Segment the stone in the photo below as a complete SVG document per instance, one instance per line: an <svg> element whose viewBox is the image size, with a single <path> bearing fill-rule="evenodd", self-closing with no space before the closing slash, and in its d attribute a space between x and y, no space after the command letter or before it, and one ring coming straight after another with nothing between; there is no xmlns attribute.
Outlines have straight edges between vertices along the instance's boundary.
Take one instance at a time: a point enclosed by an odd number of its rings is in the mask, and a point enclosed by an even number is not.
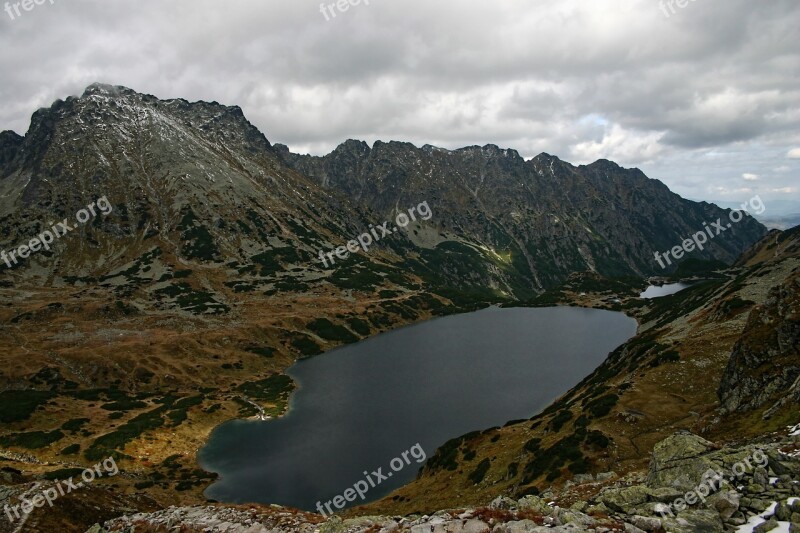
<svg viewBox="0 0 800 533"><path fill-rule="evenodd" d="M709 510L700 509L696 510L690 510L679 513L676 518L666 518L663 520L664 528L671 533L724 533L724 526L717 512Z"/></svg>
<svg viewBox="0 0 800 533"><path fill-rule="evenodd" d="M717 511L723 521L729 520L738 510L740 506L740 496L738 492L731 490L724 491L721 491L707 498L707 505Z"/></svg>
<svg viewBox="0 0 800 533"><path fill-rule="evenodd" d="M669 504L673 503L676 499L684 497L684 493L670 487L661 487L653 489L647 488L647 495L651 501L660 502Z"/></svg>
<svg viewBox="0 0 800 533"><path fill-rule="evenodd" d="M791 507L784 502L779 502L776 508L774 515L777 520L782 521L791 521L792 511Z"/></svg>
<svg viewBox="0 0 800 533"><path fill-rule="evenodd" d="M661 520L657 518L635 515L628 518L628 522L632 524L638 528L646 532L654 532L662 530L662 524Z"/></svg>
<svg viewBox="0 0 800 533"><path fill-rule="evenodd" d="M537 512L541 514L549 514L552 512L552 508L548 505L546 501L536 496L527 496L517 501L517 506L519 510L529 510Z"/></svg>
<svg viewBox="0 0 800 533"><path fill-rule="evenodd" d="M596 524L596 520L589 516L581 512L565 509L560 509L557 513L558 525L568 525L570 524L578 526L583 530L588 529Z"/></svg>
<svg viewBox="0 0 800 533"><path fill-rule="evenodd" d="M753 479L754 483L764 486L769 485L769 475L766 469L762 467L757 467L753 472Z"/></svg>
<svg viewBox="0 0 800 533"><path fill-rule="evenodd" d="M643 485L636 485L630 487L607 489L602 492L597 499L611 509L615 511L628 513L633 507L647 502L648 497L647 488Z"/></svg>
<svg viewBox="0 0 800 533"><path fill-rule="evenodd" d="M763 523L757 526L753 529L753 533L763 533L774 530L780 526L780 524L774 518L770 518L770 519Z"/></svg>
<svg viewBox="0 0 800 533"><path fill-rule="evenodd" d="M716 448L712 443L696 435L686 432L680 431L655 445L646 480L646 485L653 490L664 487L672 487L684 493L695 489L709 470L717 471L719 467L706 456Z"/></svg>
<svg viewBox="0 0 800 533"><path fill-rule="evenodd" d="M536 522L529 520L524 520L520 521L514 521L496 525L492 531L495 533L526 533L540 531L540 527Z"/></svg>
<svg viewBox="0 0 800 533"><path fill-rule="evenodd" d="M634 525L631 524L626 522L624 525L625 530L624 528L625 533L645 533L645 532Z"/></svg>
<svg viewBox="0 0 800 533"><path fill-rule="evenodd" d="M609 510L604 503L600 503L596 505L591 505L587 508L585 512L590 515L609 515Z"/></svg>
<svg viewBox="0 0 800 533"><path fill-rule="evenodd" d="M584 501L578 501L573 504L570 508L572 510L580 512L585 513L587 508L590 507L588 503Z"/></svg>
<svg viewBox="0 0 800 533"><path fill-rule="evenodd" d="M509 497L499 496L490 503L489 507L493 509L502 509L507 510L512 509L517 507L517 502Z"/></svg>

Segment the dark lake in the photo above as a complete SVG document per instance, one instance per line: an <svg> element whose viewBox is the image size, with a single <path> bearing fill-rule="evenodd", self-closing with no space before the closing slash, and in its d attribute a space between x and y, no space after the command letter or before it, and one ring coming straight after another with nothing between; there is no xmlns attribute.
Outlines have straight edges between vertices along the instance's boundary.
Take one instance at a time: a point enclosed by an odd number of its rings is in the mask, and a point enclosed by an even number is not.
<svg viewBox="0 0 800 533"><path fill-rule="evenodd" d="M419 443L429 458L442 443L468 432L502 425L510 420L530 418L593 371L609 353L636 333L636 321L618 312L562 307L556 308L491 308L472 313L436 319L381 335L295 364L288 372L300 386L291 398L289 415L272 421L230 421L217 428L199 455L202 466L223 476L205 492L208 498L229 503L273 503L314 511L317 501L329 501L381 466L385 475L392 460ZM365 501L374 501L414 479L421 465L412 458L409 465L369 491ZM350 506L365 503L359 499Z"/></svg>
<svg viewBox="0 0 800 533"><path fill-rule="evenodd" d="M650 299L657 298L674 294L691 286L690 283L677 283L665 284L661 286L650 285L640 296L640 298Z"/></svg>

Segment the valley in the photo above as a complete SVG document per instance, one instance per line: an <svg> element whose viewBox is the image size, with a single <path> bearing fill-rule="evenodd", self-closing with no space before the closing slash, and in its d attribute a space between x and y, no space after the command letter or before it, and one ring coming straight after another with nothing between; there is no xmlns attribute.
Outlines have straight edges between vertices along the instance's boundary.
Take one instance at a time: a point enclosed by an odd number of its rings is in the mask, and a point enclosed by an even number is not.
<svg viewBox="0 0 800 533"><path fill-rule="evenodd" d="M0 269L0 406L0 450L6 502L26 492L31 483L48 483L111 456L122 472L64 500L47 513L35 508L24 522L35 530L55 521L66 531L81 531L122 514L208 503L202 493L218 479L199 466L197 455L215 428L233 419L277 418L284 414L297 384L285 373L295 362L405 326L494 306L527 308L571 306L623 312L640 323L635 337L612 352L596 371L537 415L458 436L434 450L418 478L379 501L349 510L347 515L427 513L489 503L499 496L517 498L548 493L566 505L579 497L566 486L579 476L613 473L612 482L646 469L654 445L682 429L725 442L749 439L797 423L797 403L782 389L768 389L754 404L741 401L764 382L753 371L781 374L748 350L748 338L769 343L786 363L786 388L794 375L798 253L796 231L770 232L749 215L693 258L713 268L676 279L710 278L676 294L652 300L639 299L649 277L665 275L653 255L731 211L683 199L636 169L625 169L607 160L577 167L545 153L525 161L516 151L491 145L450 151L407 143L347 141L326 157L302 156L267 140L234 105L159 99L122 87L92 84L81 97L69 97L35 113L28 134L0 133L0 250L40 233L53 218L76 213L89 197L107 197L112 213L75 229L70 238L10 269ZM376 223L427 201L431 219L411 221L406 230L328 265L319 260L319 250L335 250ZM786 326L775 340L749 318ZM98 512L83 513L94 502L104 502ZM753 378L739 390L740 375Z"/></svg>

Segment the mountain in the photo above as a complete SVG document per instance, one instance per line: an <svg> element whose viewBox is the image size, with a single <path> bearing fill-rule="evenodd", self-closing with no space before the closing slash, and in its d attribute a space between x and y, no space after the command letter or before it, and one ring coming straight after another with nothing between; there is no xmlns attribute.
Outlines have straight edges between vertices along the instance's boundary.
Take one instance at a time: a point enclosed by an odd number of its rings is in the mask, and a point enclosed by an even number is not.
<svg viewBox="0 0 800 533"><path fill-rule="evenodd" d="M371 149L366 143L348 140L324 158L291 154L283 144L274 146L286 164L314 180L325 189L337 191L380 212L395 212L420 195L436 206L436 222L446 233L449 242L436 246L467 257L484 263L493 257L510 257L511 261L497 262L494 277L505 291L527 297L562 283L570 272L592 271L608 276L662 274L663 270L654 258L656 252L665 252L719 218L727 223L730 213L711 204L690 202L670 192L660 181L648 179L639 169L624 169L604 159L587 166L576 167L544 153L526 162L517 152L492 145L450 151L428 146L417 148L409 143L377 142ZM741 224L735 224L693 257L733 262L744 249L764 234L764 228L749 215ZM442 258L447 270L458 271L457 266ZM481 279L479 283L493 283L492 279Z"/></svg>
<svg viewBox="0 0 800 533"><path fill-rule="evenodd" d="M579 304L619 309L622 305L602 300L633 293L645 276L664 273L653 257L731 213L712 205L684 200L635 169L623 169L606 160L578 168L545 154L525 162L516 152L491 146L451 151L393 142L368 145L350 140L322 159L293 154L283 145L274 145L245 118L241 109L216 103L163 100L122 87L97 85L35 113L26 136L0 132L0 264L0 348L5 364L0 370L0 456L6 465L0 503L84 465L115 457L123 475L93 483L91 492L68 498L51 514L35 509L24 519L43 528L105 520L117 514L205 502L202 491L215 477L197 467L195 453L215 427L231 419L282 415L295 384L284 373L296 360L411 323L493 304L552 301L602 286L609 288L604 297ZM624 304L646 322L676 329L640 353L630 346L612 358L608 368L577 389L602 405L614 393L634 412L650 392L664 393L654 383L622 396L628 373L644 362L657 359L693 325L680 321L710 301L725 306L720 294L700 292L697 300L674 309ZM477 461L490 460L487 480L505 479L491 491L483 484L465 491L477 499L497 490L516 491L541 484L535 465L515 478L504 479L523 451L531 422L486 434L501 434L506 451L483 457L495 445L489 440ZM747 215L691 257L732 262L753 243L764 242L765 228ZM713 322L719 333L699 332L687 345L704 351L709 336L724 335L726 349L714 354L719 376L744 319L737 303L713 311L742 322ZM434 486L418 504L438 510L457 493L449 489L449 475L432 464L407 493ZM636 465L662 431L641 431L641 440L624 448L621 457ZM375 242L356 254L337 247L369 234ZM566 418L566 404L560 403L537 420L548 428L554 413ZM784 266L749 282L777 285ZM669 395L660 398L666 411L686 407ZM395 231L399 214L407 215L407 228ZM601 468L593 455L584 468ZM634 276L621 282L606 277ZM740 298L756 301L746 290Z"/></svg>
<svg viewBox="0 0 800 533"><path fill-rule="evenodd" d="M527 162L514 151L491 146L450 151L395 142L374 145L349 140L323 159L292 154L282 145L274 146L245 119L240 108L211 103L162 100L121 87L93 85L80 97L71 97L36 112L24 139L8 131L0 136L0 210L3 247L11 247L39 234L53 218L69 217L98 197L107 197L117 215L76 229L71 236L80 246L54 245L55 253L33 255L27 268L2 273L19 282L56 283L65 278L99 278L134 269L137 260L157 247L181 260L225 266L228 280L257 285L247 274L255 269L290 284L330 278L318 255L419 204L427 201L433 213L432 221L415 221L407 232L398 232L375 247L391 254L397 272L415 272L430 284L481 293L486 297L529 298L564 281L571 272L588 270L609 276L662 274L653 254L669 250L716 219L728 220L730 210L684 200L636 169L627 170L605 160L577 168L545 153ZM730 262L765 233L764 227L747 215L694 256ZM372 255L355 258L356 269L372 270Z"/></svg>
<svg viewBox="0 0 800 533"><path fill-rule="evenodd" d="M527 420L513 421L501 428L489 428L452 439L430 458L418 479L380 502L354 510L354 515L401 514L489 502L498 495L515 498L544 492L566 504L600 494L604 483L585 484L586 480L615 480L627 486L646 469L659 444L677 431L724 443L774 442L773 432L797 425L800 414L800 306L800 228L784 232L772 231L739 258L735 265L716 278L701 282L675 294L651 300L639 300L637 291L624 292L615 281L576 276L550 295L547 303L605 306L611 293L623 296L619 308L640 321L637 335L612 353L594 372L542 412ZM696 449L681 447L673 453L697 456ZM657 496L640 501L666 501ZM794 443L780 449L796 450Z"/></svg>

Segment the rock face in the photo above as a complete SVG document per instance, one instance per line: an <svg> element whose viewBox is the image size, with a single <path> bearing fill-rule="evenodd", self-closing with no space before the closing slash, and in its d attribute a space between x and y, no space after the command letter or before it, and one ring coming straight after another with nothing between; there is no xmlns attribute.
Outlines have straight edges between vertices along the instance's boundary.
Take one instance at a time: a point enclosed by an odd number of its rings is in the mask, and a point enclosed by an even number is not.
<svg viewBox="0 0 800 533"><path fill-rule="evenodd" d="M688 234L702 230L703 223L727 217L729 211L683 199L636 169L626 170L606 160L578 168L545 153L527 162L515 152L490 145L449 151L397 142L377 143L371 148L362 142L348 141L324 159L291 154L284 145L273 146L244 116L240 107L181 100L161 100L123 87L92 85L79 97L69 97L35 113L24 139L12 132L0 133L0 245L7 247L30 240L53 217L71 216L96 197L106 195L118 215L107 221L78 228L84 245L67 250L59 241L54 258L39 255L29 261L38 268L24 270L40 285L132 268L132 260L159 244L182 259L217 264L235 264L240 274L276 266L281 272L299 264L317 278L326 277L316 254L334 248L425 200L431 208L432 218L395 233L375 248L394 252L399 272L409 272L444 285L529 298L565 280L572 271L594 271L608 276L661 273L653 254L679 245ZM711 242L699 256L730 261L767 232L759 222L748 216Z"/></svg>
<svg viewBox="0 0 800 533"><path fill-rule="evenodd" d="M646 483L649 488L654 489L661 487L667 487L682 492L691 490L698 485L704 473L717 467L710 458L710 452L714 450L714 444L702 438L687 432L678 433L656 445L654 450Z"/></svg>
<svg viewBox="0 0 800 533"><path fill-rule="evenodd" d="M491 145L449 151L427 145L419 148L407 143L377 141L371 149L365 142L349 140L323 158L292 154L282 145L275 146L287 164L329 189L341 191L379 211L386 212L408 203L410 197L420 193L437 205L437 218L446 229L474 236L487 247L494 250L511 250L521 257L507 273L535 279L543 287L564 281L560 271L594 271L607 275L664 273L654 261L654 251L662 252L681 243L686 236L702 229L704 222L728 216L713 205L688 202L673 194L660 181L649 179L638 169L624 169L610 161L600 160L588 166L575 166L544 153L526 161L515 151ZM764 235L753 220L747 220L728 241L727 235L699 256L733 262L744 249L736 242Z"/></svg>
<svg viewBox="0 0 800 533"><path fill-rule="evenodd" d="M800 274L772 290L766 303L751 312L744 332L735 346L719 387L718 394L723 408L729 412L766 408L765 417L772 410L788 403L800 403Z"/></svg>
<svg viewBox="0 0 800 533"><path fill-rule="evenodd" d="M570 508L562 508L557 502L534 496L527 496L518 500L498 496L489 506L455 511L441 511L429 516L389 517L364 517L345 520L335 517L326 520L322 517L275 507L267 509L216 506L167 509L156 513L127 516L96 526L87 533L145 533L168 530L243 533L347 533L407 531L413 533L453 533L596 532L623 531L634 532L720 533L731 530L769 507L771 502L780 502L761 528L766 532L773 522L795 523L800 519L800 502L788 503L790 497L800 495L800 460L782 453L779 449L797 446L799 439L795 437L732 448L721 448L695 435L682 432L669 437L656 447L645 483L628 485L624 482L606 487L591 500L574 502Z"/></svg>

